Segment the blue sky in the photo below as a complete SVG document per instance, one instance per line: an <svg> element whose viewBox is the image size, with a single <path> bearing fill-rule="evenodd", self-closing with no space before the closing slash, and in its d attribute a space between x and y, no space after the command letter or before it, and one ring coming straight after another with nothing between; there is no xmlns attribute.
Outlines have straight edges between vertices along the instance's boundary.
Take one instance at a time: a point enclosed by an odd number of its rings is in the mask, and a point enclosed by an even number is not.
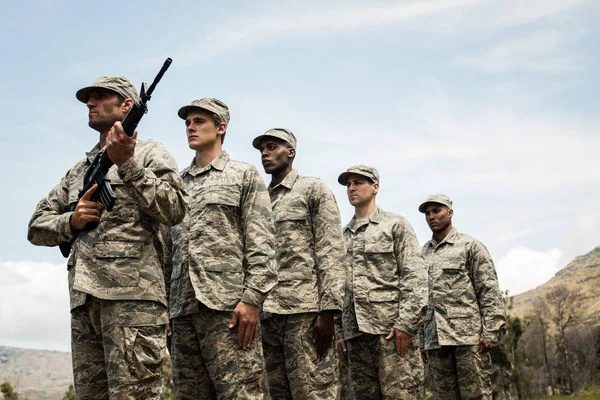
<svg viewBox="0 0 600 400"><path fill-rule="evenodd" d="M194 155L187 147L183 123L176 115L177 108L199 97L216 97L228 103L232 117L224 148L235 158L259 165L259 154L249 144L254 137L273 126L292 128L298 138L298 154L295 165L302 174L320 177L334 190L345 222L353 216L343 188L336 183L336 176L352 164L373 164L382 174L378 204L409 219L423 243L431 235L417 206L430 193L444 192L455 200L455 227L485 242L495 259L502 287L516 294L541 284L574 257L599 245L600 201L598 79L600 4L585 0L527 1L500 0L231 2L220 3L139 1L98 3L42 0L6 3L0 6L0 49L3 53L0 107L3 122L0 136L1 182L0 274L0 344L66 350L69 342L65 261L56 248L36 248L26 241L27 223L37 203L78 159L97 142L97 133L87 127L87 110L73 95L100 75L126 75L138 88L143 80L150 83L166 57L173 57L173 64L154 93L149 112L139 125L139 136L164 142L183 169Z"/></svg>

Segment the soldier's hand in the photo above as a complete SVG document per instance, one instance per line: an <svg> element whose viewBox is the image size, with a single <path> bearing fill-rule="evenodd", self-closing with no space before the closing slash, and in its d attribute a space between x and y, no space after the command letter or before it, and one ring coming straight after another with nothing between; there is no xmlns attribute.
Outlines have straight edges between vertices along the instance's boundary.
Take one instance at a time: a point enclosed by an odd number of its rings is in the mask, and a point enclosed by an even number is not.
<svg viewBox="0 0 600 400"><path fill-rule="evenodd" d="M260 308L240 301L234 310L231 321L229 325L229 329L233 329L239 322L238 331L238 345L242 347L244 350L250 347L251 343L258 338L259 320L260 312Z"/></svg>
<svg viewBox="0 0 600 400"><path fill-rule="evenodd" d="M421 347L420 352L423 363L427 364L428 363L428 359L426 351L422 348Z"/></svg>
<svg viewBox="0 0 600 400"><path fill-rule="evenodd" d="M338 339L336 342L336 346L339 358L343 363L346 367L348 367L348 363L347 348L345 344L345 340L343 339Z"/></svg>
<svg viewBox="0 0 600 400"><path fill-rule="evenodd" d="M387 341L391 340L395 337L395 345L397 354L401 357L405 355L411 343L411 336L406 333L395 328L393 328L389 335L386 338Z"/></svg>
<svg viewBox="0 0 600 400"><path fill-rule="evenodd" d="M117 121L109 131L106 140L106 146L109 157L114 164L120 166L134 155L137 135L137 131L134 132L132 137L127 136L124 131L121 122Z"/></svg>
<svg viewBox="0 0 600 400"><path fill-rule="evenodd" d="M485 353L491 349L497 347L497 343L493 342L485 341L486 340L481 340L480 342L478 351L480 354Z"/></svg>
<svg viewBox="0 0 600 400"><path fill-rule="evenodd" d="M88 222L94 222L99 221L101 214L103 208L101 204L93 201L91 201L91 197L98 188L98 184L94 184L79 200L73 213L70 220L70 227L73 232L83 230Z"/></svg>
<svg viewBox="0 0 600 400"><path fill-rule="evenodd" d="M315 322L313 329L313 344L315 345L317 353L317 358L320 360L325 358L332 345L334 333L334 311L327 310L320 312Z"/></svg>

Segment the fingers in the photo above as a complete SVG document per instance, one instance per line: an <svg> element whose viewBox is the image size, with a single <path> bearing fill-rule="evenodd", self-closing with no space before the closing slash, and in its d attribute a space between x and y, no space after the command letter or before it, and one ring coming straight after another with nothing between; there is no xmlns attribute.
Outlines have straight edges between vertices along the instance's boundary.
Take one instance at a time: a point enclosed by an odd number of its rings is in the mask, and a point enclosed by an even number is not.
<svg viewBox="0 0 600 400"><path fill-rule="evenodd" d="M229 329L233 329L237 324L239 316L239 312L234 310L233 315L232 313L232 318L228 327Z"/></svg>
<svg viewBox="0 0 600 400"><path fill-rule="evenodd" d="M244 344L243 348L245 349L249 348L252 343L253 338L257 328L255 324L247 323L246 326L244 336Z"/></svg>
<svg viewBox="0 0 600 400"><path fill-rule="evenodd" d="M391 340L394 336L394 329L392 329L392 330L386 338L386 340Z"/></svg>
<svg viewBox="0 0 600 400"><path fill-rule="evenodd" d="M341 360L346 367L348 367L347 350L344 339L340 339L336 341L336 346L338 354L339 359Z"/></svg>
<svg viewBox="0 0 600 400"><path fill-rule="evenodd" d="M98 184L94 184L81 198L80 200L90 201L92 197L92 196L98 188Z"/></svg>

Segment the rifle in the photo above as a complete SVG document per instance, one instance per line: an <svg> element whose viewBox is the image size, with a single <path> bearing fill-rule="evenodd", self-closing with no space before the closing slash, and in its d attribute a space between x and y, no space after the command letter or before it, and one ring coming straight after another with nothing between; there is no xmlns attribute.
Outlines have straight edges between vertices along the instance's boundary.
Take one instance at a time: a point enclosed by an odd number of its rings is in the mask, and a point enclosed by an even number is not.
<svg viewBox="0 0 600 400"><path fill-rule="evenodd" d="M102 204L106 210L111 211L116 200L116 197L110 185L110 180L106 179L106 175L111 166L114 164L108 155L106 148L102 148L98 153L84 175L83 189L78 193L78 200L96 183L98 187L92 196L91 200ZM131 138L141 119L148 110L147 104L156 86L172 62L172 58L167 58L151 85L146 89L146 83L142 83L139 101L135 101L131 109L122 122L122 126L126 134ZM64 242L59 244L60 251L65 258L69 257L73 241L69 242ZM83 230L89 230L97 228L98 222L88 222ZM74 211L76 207L77 203L73 203L67 211Z"/></svg>

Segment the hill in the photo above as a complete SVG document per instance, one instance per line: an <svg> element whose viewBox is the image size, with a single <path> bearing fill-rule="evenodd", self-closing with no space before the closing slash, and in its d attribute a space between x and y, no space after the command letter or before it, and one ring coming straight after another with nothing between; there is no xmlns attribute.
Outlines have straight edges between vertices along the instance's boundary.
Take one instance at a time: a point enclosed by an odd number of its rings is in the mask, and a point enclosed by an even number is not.
<svg viewBox="0 0 600 400"><path fill-rule="evenodd" d="M70 353L45 350L35 350L0 346L0 383L8 381L19 394L26 397L30 400L54 400L61 399L68 387L73 381Z"/></svg>
<svg viewBox="0 0 600 400"><path fill-rule="evenodd" d="M563 284L580 294L582 298L581 303L584 320L596 325L600 325L600 245L588 253L577 257L547 282L530 291L511 297L512 305L511 316L523 317L531 313L536 301L543 298L552 288Z"/></svg>

